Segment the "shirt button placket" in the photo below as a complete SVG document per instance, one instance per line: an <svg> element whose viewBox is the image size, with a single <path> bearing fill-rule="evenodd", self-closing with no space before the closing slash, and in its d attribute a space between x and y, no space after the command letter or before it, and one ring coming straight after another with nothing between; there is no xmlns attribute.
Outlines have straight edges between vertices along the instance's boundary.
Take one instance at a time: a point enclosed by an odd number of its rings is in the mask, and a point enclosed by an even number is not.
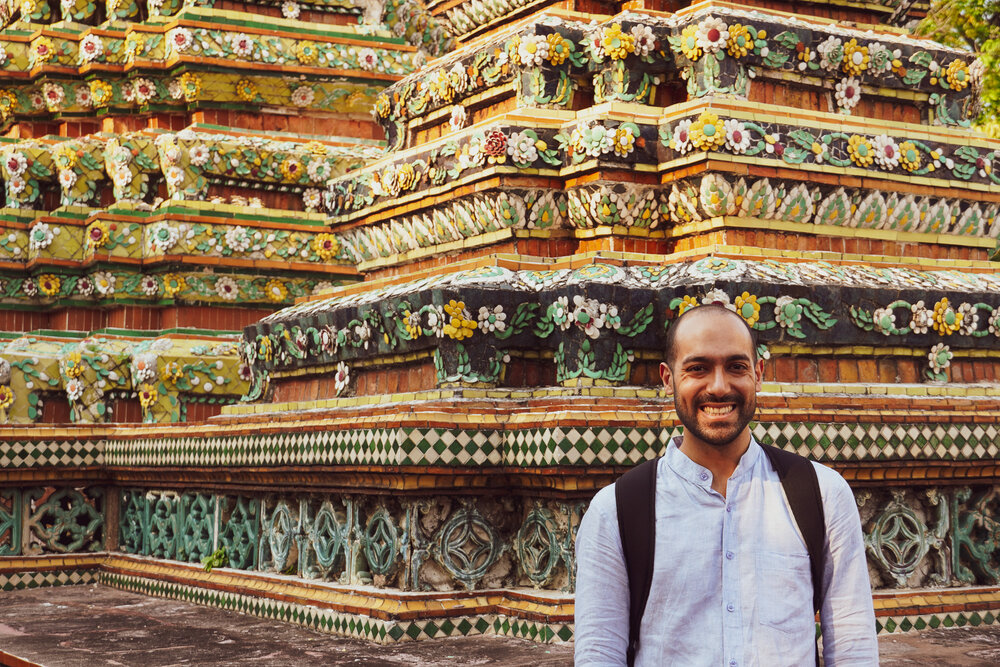
<svg viewBox="0 0 1000 667"><path fill-rule="evenodd" d="M737 612L740 591L739 584L740 579L735 556L739 548L732 505L737 492L737 485L731 481L723 519L723 552L724 558L722 562L723 580L723 598L726 602L723 622L725 652L736 656L742 655L742 631L740 625L740 616ZM737 660L733 657L728 663L730 667L737 667Z"/></svg>

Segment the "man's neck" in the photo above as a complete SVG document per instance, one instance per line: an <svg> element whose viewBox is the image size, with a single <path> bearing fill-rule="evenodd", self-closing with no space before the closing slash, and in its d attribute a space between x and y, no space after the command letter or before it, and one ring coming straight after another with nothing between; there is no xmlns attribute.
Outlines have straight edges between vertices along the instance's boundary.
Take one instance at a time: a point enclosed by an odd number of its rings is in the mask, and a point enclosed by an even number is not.
<svg viewBox="0 0 1000 667"><path fill-rule="evenodd" d="M745 453L749 447L751 439L749 429L744 430L730 443L720 446L711 445L698 438L685 429L679 450L694 462L710 470L713 476L712 488L725 498L727 483Z"/></svg>

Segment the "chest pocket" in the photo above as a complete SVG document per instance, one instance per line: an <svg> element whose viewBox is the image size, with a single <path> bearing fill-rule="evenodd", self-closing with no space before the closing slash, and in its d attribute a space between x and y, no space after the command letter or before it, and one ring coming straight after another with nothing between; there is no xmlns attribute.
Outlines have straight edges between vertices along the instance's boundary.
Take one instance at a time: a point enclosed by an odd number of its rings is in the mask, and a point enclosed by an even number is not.
<svg viewBox="0 0 1000 667"><path fill-rule="evenodd" d="M810 568L810 560L808 554L784 554L769 552L764 552L757 555L757 609L759 622L765 626L792 635L814 632L814 617L812 607L812 586Z"/></svg>

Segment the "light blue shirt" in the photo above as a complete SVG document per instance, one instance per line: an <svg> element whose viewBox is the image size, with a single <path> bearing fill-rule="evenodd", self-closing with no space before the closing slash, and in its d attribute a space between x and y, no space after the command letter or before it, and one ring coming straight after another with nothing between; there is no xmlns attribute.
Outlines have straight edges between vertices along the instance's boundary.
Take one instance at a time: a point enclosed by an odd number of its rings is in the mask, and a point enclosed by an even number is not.
<svg viewBox="0 0 1000 667"><path fill-rule="evenodd" d="M657 466L655 566L636 659L636 666L797 667L815 665L815 632L809 555L782 490L780 480L760 446L753 440L727 483L726 498L712 489L712 473L683 454L674 441ZM821 614L825 667L878 665L878 653L872 597L859 515L850 487L838 473L815 462L827 527L824 597ZM577 581L575 604L575 664L579 667L591 665L624 665L629 631L629 593L618 524L613 484L597 493L580 525L576 543Z"/></svg>

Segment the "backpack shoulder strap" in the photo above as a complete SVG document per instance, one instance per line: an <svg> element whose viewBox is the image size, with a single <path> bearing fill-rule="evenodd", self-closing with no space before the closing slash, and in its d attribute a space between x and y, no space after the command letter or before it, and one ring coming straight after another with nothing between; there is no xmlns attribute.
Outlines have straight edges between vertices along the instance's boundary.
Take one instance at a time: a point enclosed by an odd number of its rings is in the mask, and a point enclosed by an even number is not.
<svg viewBox="0 0 1000 667"><path fill-rule="evenodd" d="M627 653L627 664L632 667L639 642L640 627L650 588L653 571L655 536L655 489L656 471L659 458L643 462L624 474L615 484L615 493L619 531L622 543L629 586L630 601L629 638Z"/></svg>
<svg viewBox="0 0 1000 667"><path fill-rule="evenodd" d="M810 565L813 588L813 608L818 612L822 605L822 589L824 565L824 543L826 535L825 519L818 479L812 463L806 458L773 446L761 445L778 474L793 515L805 542L810 558Z"/></svg>

